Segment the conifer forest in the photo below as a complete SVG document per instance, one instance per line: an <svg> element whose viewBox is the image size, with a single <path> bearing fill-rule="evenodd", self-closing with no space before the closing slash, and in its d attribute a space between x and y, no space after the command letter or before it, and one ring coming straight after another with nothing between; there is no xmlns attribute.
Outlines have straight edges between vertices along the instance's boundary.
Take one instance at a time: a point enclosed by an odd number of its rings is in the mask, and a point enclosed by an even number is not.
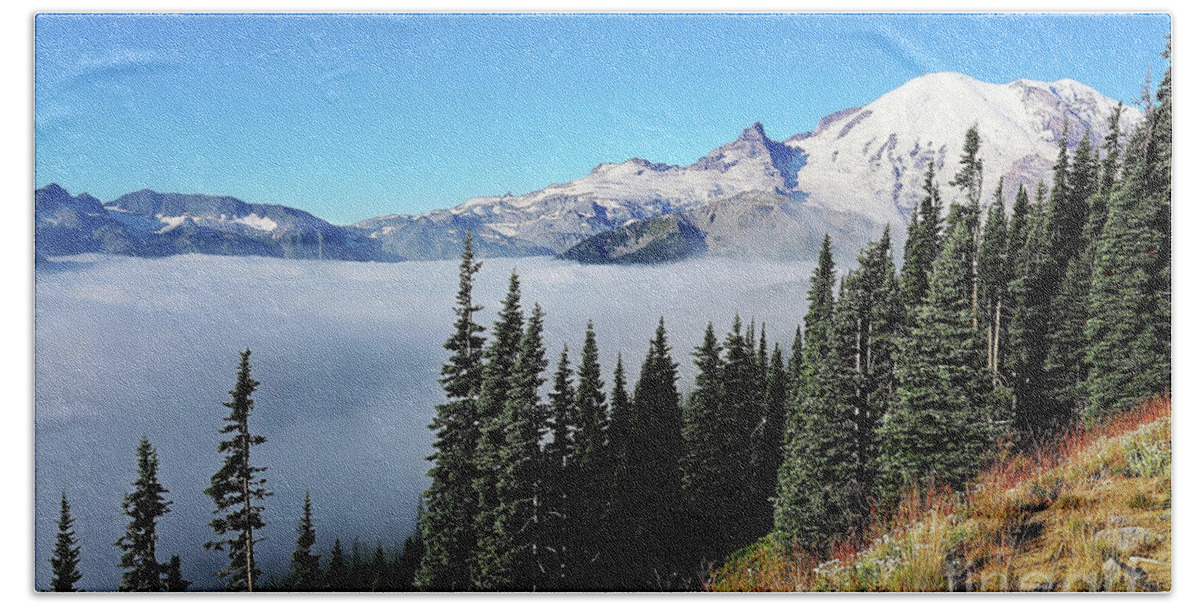
<svg viewBox="0 0 1200 608"><path fill-rule="evenodd" d="M1104 132L1070 137L1065 116L1050 178L1033 186L1009 183L987 155L976 126L960 133L945 163L923 163L921 195L905 226L882 226L850 265L837 264L838 234L824 233L793 327L769 327L751 310L708 320L702 335L681 335L669 311L644 310L658 322L639 352L602 353L600 336L614 329L595 316L563 343L546 337L556 310L526 296L524 277L482 252L486 244L470 229L458 236L457 292L443 294L454 324L432 329L445 341L441 370L419 381L441 387L428 428L432 436L416 527L379 538L333 538L315 519L324 507L315 492L289 507L291 526L269 525L263 511L281 487L306 483L277 477L268 449L276 440L261 422L254 345L228 356L227 400L186 422L203 428L220 463L204 487L167 487L160 478L160 449L148 434L128 449L129 487L113 511L125 527L110 529L122 575L109 588L137 592L203 591L187 579L187 555L167 555L157 544L181 494L202 494L210 509L209 536L193 543L222 559L217 577L227 591L589 592L594 591L698 591L776 587L736 573L761 555L775 555L775 567L801 578L848 567L922 499L975 496L1001 465L1131 416L1156 398L1169 404L1172 381L1172 93L1170 65L1161 81L1145 88L1139 109L1115 105ZM81 553L96 549L80 540L72 487L54 488L60 506L57 527L36 532L53 540L48 591L80 591ZM932 582L896 587L864 582L861 590L989 589L969 581L987 566L953 541L939 555ZM1151 569L1155 559L1096 549L1103 568ZM487 274L507 277L507 292L499 302L481 299L476 283ZM1169 518L1169 470L1165 486L1141 494ZM289 563L263 563L265 545L288 546ZM1047 505L1063 505L1061 489L1047 489ZM1145 542L1132 552L1149 556L1156 546ZM1150 588L1144 570L1129 585ZM1130 472L1147 462L1126 457ZM1135 111L1134 128L1121 129Z"/></svg>

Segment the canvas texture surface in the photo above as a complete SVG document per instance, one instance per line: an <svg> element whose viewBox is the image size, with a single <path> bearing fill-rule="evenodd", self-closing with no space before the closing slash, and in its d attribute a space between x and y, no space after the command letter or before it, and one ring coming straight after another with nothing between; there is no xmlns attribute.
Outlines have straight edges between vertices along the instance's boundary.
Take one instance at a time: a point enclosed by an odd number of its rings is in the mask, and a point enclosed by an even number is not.
<svg viewBox="0 0 1200 608"><path fill-rule="evenodd" d="M1172 586L1172 143L1171 16L1164 14L796 14L40 14L35 18L34 113L34 584L38 592L815 592L1168 592Z"/></svg>

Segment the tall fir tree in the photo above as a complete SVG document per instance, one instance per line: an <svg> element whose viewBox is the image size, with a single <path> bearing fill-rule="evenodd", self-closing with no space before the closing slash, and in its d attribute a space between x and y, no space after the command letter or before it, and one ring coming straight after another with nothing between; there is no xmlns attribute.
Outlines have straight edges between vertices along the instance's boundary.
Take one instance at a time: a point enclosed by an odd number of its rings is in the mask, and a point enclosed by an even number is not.
<svg viewBox="0 0 1200 608"><path fill-rule="evenodd" d="M1033 204L1029 210L1022 234L1009 231L1019 246L1015 253L1014 276L1009 285L1010 298L1013 302L1013 313L1008 330L1009 355L1007 361L1013 398L1013 425L1024 437L1031 438L1044 433L1047 414L1044 404L1045 385L1043 367L1048 349L1048 273L1042 268L1051 263L1048 253L1048 215L1046 207L1047 187L1039 181ZM1023 191L1019 191L1017 202L1019 206Z"/></svg>
<svg viewBox="0 0 1200 608"><path fill-rule="evenodd" d="M1120 101L1110 114L1107 121L1108 130L1103 147L1104 155L1097 165L1099 173L1096 193L1089 199L1089 215L1086 233L1090 248L1091 261L1094 265L1095 250L1108 216L1108 203L1119 178L1120 159L1122 154L1121 140L1122 136L1120 120L1124 107Z"/></svg>
<svg viewBox="0 0 1200 608"><path fill-rule="evenodd" d="M854 406L841 396L844 370L835 362L834 343L834 267L827 236L808 291L809 310L805 317L805 347L801 389L794 397L793 416L789 422L788 439L783 463L778 472L774 510L774 536L786 546L794 542L811 551L821 552L833 534L847 531L855 513L851 498L857 485L854 449L856 431ZM844 298L847 286L844 280L841 290Z"/></svg>
<svg viewBox="0 0 1200 608"><path fill-rule="evenodd" d="M845 500L853 515L865 513L874 482L876 458L878 449L877 426L895 392L894 363L897 340L904 325L904 311L900 308L899 289L892 257L889 228L885 227L880 239L868 245L858 256L859 266L842 281L842 294L835 306L831 322L831 368L828 378L832 390L826 397L845 402L851 409L855 434L843 439L850 447L849 457L855 485L848 488Z"/></svg>
<svg viewBox="0 0 1200 608"><path fill-rule="evenodd" d="M268 441L264 436L250 433L249 416L254 406L252 395L259 383L251 377L250 349L241 352L241 359L234 388L230 391L231 401L221 404L230 411L223 420L227 423L219 432L229 437L219 443L218 452L226 455L221 468L211 477L211 486L204 491L215 503L214 515L219 515L209 523L219 540L206 542L204 548L226 552L229 559L229 566L218 572L218 576L226 579L226 589L230 591L253 591L261 573L254 558L255 532L266 525L262 517L262 501L273 494L265 488L266 480L261 475L268 468L251 466L251 449Z"/></svg>
<svg viewBox="0 0 1200 608"><path fill-rule="evenodd" d="M1016 305L1014 301L1013 283L1026 272L1028 264L1026 256L1027 241L1029 237L1029 227L1034 218L1030 215L1032 211L1028 192L1021 183L1014 198L1013 208L1006 233L1007 247L1005 256L1008 266L1009 280L1006 286L1004 298L1009 302L1008 307L1015 313Z"/></svg>
<svg viewBox="0 0 1200 608"><path fill-rule="evenodd" d="M1090 212L1090 201L1096 193L1098 180L1090 143L1091 136L1089 129L1077 146L1066 184L1067 192L1061 213L1051 217L1051 221L1072 222L1070 226L1052 226L1052 239L1058 235L1060 246L1073 248L1069 253L1057 252L1055 263L1065 264L1065 271L1054 276L1061 277L1052 294L1048 316L1048 345L1044 367L1045 399L1049 416L1047 423L1053 427L1059 427L1073 420L1086 404L1086 390L1084 385L1088 372L1085 360L1086 341L1083 330L1089 315L1088 308L1092 269L1092 251L1087 228Z"/></svg>
<svg viewBox="0 0 1200 608"><path fill-rule="evenodd" d="M750 337L750 331L743 333L740 317L735 315L733 326L723 342L723 362L721 368L721 393L723 397L721 417L723 429L720 435L723 455L733 468L722 482L729 501L725 519L733 542L740 546L749 543L769 530L759 528L755 518L756 506L768 500L770 495L758 495L753 469L755 457L755 432L762 419L762 400L764 392L755 346Z"/></svg>
<svg viewBox="0 0 1200 608"><path fill-rule="evenodd" d="M539 401L539 390L544 381L542 374L548 366L542 338L544 312L535 304L519 344L519 350L511 370L508 393L501 416L503 440L497 455L496 502L490 511L483 511L478 521L486 525L479 528L479 570L475 583L478 588L489 590L537 590L542 588L544 519L545 473L540 447L542 436L549 425L547 408Z"/></svg>
<svg viewBox="0 0 1200 608"><path fill-rule="evenodd" d="M750 505L756 512L751 515L755 518L754 527L761 530L770 530L773 525L773 506L770 499L774 496L778 472L783 460L788 416L788 388L790 380L780 346L776 344L769 361L762 408L762 419L756 430L754 459L751 470L756 478L754 496L757 504Z"/></svg>
<svg viewBox="0 0 1200 608"><path fill-rule="evenodd" d="M941 201L939 191L934 180L936 175L934 162L930 162L926 172L923 187L925 194L918 206L914 209L905 245L900 280L901 299L906 310L913 311L922 303L928 290L929 276L941 247Z"/></svg>
<svg viewBox="0 0 1200 608"><path fill-rule="evenodd" d="M734 546L731 535L732 523L726 520L735 507L733 493L725 490L729 484L728 476L734 469L733 461L724 454L724 438L728 425L722 383L722 349L711 322L707 326L701 343L692 353L697 372L694 389L688 396L684 410L684 428L683 489L688 508L689 530L685 551L697 559L718 559Z"/></svg>
<svg viewBox="0 0 1200 608"><path fill-rule="evenodd" d="M420 537L420 531L419 526L404 542L401 555L397 565L397 574L399 591L414 591L415 573L419 567L424 549L424 544Z"/></svg>
<svg viewBox="0 0 1200 608"><path fill-rule="evenodd" d="M622 354L618 353L616 364L613 373L613 382L610 394L611 413L609 431L609 451L612 462L614 477L613 484L609 491L614 501L621 490L617 481L627 470L629 446L628 442L635 423L633 405L627 386L626 375Z"/></svg>
<svg viewBox="0 0 1200 608"><path fill-rule="evenodd" d="M137 478L133 483L133 490L125 495L122 505L124 513L130 519L125 534L114 544L123 551L119 565L124 569L119 587L119 591L154 592L164 590L161 566L156 557L157 523L159 518L169 512L172 502L163 497L169 491L158 482L158 459L156 451L144 435L137 446Z"/></svg>
<svg viewBox="0 0 1200 608"><path fill-rule="evenodd" d="M316 541L316 535L312 517L312 508L310 494L306 492L302 514L297 530L296 546L291 559L291 588L298 591L314 591L320 588L322 573L319 563L320 555L312 553L312 548Z"/></svg>
<svg viewBox="0 0 1200 608"><path fill-rule="evenodd" d="M758 334L758 349L755 358L758 372L757 376L758 380L757 392L761 399L764 395L765 396L770 364L768 347L766 335L766 325L765 322L761 324Z"/></svg>
<svg viewBox="0 0 1200 608"><path fill-rule="evenodd" d="M1156 143L1156 151L1153 157L1154 169L1149 185L1149 197L1154 203L1156 210L1154 222L1156 228L1163 238L1155 257L1154 278L1151 288L1159 295L1152 325L1157 341L1155 358L1160 361L1166 360L1165 369L1158 370L1164 375L1160 379L1166 388L1171 386L1171 369L1170 365L1172 336L1171 324L1172 312L1172 155L1173 146L1172 105L1172 63L1171 38L1168 34L1166 48L1162 54L1167 61L1167 67L1156 93L1158 103L1153 122L1153 138Z"/></svg>
<svg viewBox="0 0 1200 608"><path fill-rule="evenodd" d="M1004 208L1003 177L998 182L993 199L988 209L980 244L978 270L987 365L991 373L994 388L1000 387L1004 336L1006 299L1009 283L1012 279L1011 264L1009 259L1008 224Z"/></svg>
<svg viewBox="0 0 1200 608"><path fill-rule="evenodd" d="M437 407L435 416L429 428L434 431L433 454L427 458L433 463L427 475L433 480L423 495L424 503L420 523L425 549L415 580L416 587L423 590L462 591L470 588L470 558L475 549L474 519L478 497L473 485L476 474L474 452L479 433L477 426L476 404L483 378L484 329L474 318L483 308L472 300L474 278L483 264L475 259L471 233L467 233L459 269L459 286L454 309L456 319L453 333L443 347L450 352L449 361L442 367L440 381L447 399Z"/></svg>
<svg viewBox="0 0 1200 608"><path fill-rule="evenodd" d="M1046 286L1056 292L1070 258L1075 257L1081 248L1082 231L1088 209L1075 201L1072 196L1070 180L1071 166L1068 150L1068 126L1064 121L1064 129L1061 135L1058 155L1053 168L1053 175L1046 206L1047 255L1050 263L1043 266Z"/></svg>
<svg viewBox="0 0 1200 608"><path fill-rule="evenodd" d="M499 477L504 466L502 453L506 438L503 414L511 383L513 368L519 355L524 321L520 305L520 287L519 278L515 271L510 276L508 291L493 328L492 338L484 356L483 380L476 403L476 415L479 431L475 452L475 478L471 481L476 494L476 503L474 521L476 548L471 554L471 568L472 586L477 589L491 589L500 582L489 569L495 565L488 562L496 558L495 515L501 507L498 492Z"/></svg>
<svg viewBox="0 0 1200 608"><path fill-rule="evenodd" d="M567 519L570 508L569 500L574 496L568 492L573 483L574 447L573 443L575 394L569 357L568 345L564 344L555 373L549 399L550 420L549 424L551 436L542 453L546 482L543 534L543 546L547 552L543 562L545 566L544 588L551 591L567 589L569 572L572 562L568 557L570 540L570 526L573 522Z"/></svg>
<svg viewBox="0 0 1200 608"><path fill-rule="evenodd" d="M50 590L57 592L72 592L81 591L75 586L83 577L78 568L81 550L73 529L74 519L71 514L70 505L63 490L60 502L60 515L57 521L57 531L55 548L50 558L52 573L50 584Z"/></svg>
<svg viewBox="0 0 1200 608"><path fill-rule="evenodd" d="M328 563L324 575L324 588L329 591L348 591L352 590L350 585L348 565L346 561L345 554L339 539L335 538L334 544L330 551Z"/></svg>
<svg viewBox="0 0 1200 608"><path fill-rule="evenodd" d="M916 323L908 336L901 340L897 359L896 374L899 385L894 405L881 422L880 485L885 501L893 500L906 486L945 483L959 489L976 470L992 438L992 431L986 417L987 397L990 391L979 331L974 327L971 303L973 234L967 222L959 222L949 236L935 265L926 302L915 312Z"/></svg>
<svg viewBox="0 0 1200 608"><path fill-rule="evenodd" d="M979 155L981 141L976 124L966 132L959 170L951 181L951 185L959 187L965 197L965 201L952 203L947 220L947 233L952 232L961 221L968 229L970 235L968 252L971 262L971 286L970 299L973 327L980 327L979 278L978 273L982 192L983 188L983 162Z"/></svg>
<svg viewBox="0 0 1200 608"><path fill-rule="evenodd" d="M570 584L579 589L600 589L604 584L604 568L607 564L604 552L607 541L603 525L612 471L608 445L609 417L599 362L599 355L593 323L589 319L577 374L575 407L572 415L577 424L573 435L574 461L566 492L569 496L568 528L571 532L569 555L572 559Z"/></svg>
<svg viewBox="0 0 1200 608"><path fill-rule="evenodd" d="M603 550L607 560L597 568L603 568L603 576L614 586L621 586L625 583L620 579L620 568L627 563L619 557L627 545L626 539L630 526L626 508L631 494L636 494L636 490L625 483L630 475L630 440L636 423L632 399L627 387L626 373L622 354L618 352L609 398L610 410L607 455L611 469L605 490L606 508L603 519L607 543Z"/></svg>
<svg viewBox="0 0 1200 608"><path fill-rule="evenodd" d="M660 319L635 387L621 458L623 466L618 467L614 487L613 521L619 525L611 527L616 540L611 568L616 588L665 590L681 588L685 576L675 540L684 523L681 462L684 455L683 423L677 388L677 366L670 354L664 320ZM614 426L617 420L614 405Z"/></svg>

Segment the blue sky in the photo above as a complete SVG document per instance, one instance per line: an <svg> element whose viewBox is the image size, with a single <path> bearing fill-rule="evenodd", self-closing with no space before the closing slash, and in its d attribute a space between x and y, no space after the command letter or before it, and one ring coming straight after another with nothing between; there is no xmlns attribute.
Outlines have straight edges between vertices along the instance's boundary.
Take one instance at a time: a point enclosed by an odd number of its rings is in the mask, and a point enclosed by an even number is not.
<svg viewBox="0 0 1200 608"><path fill-rule="evenodd" d="M367 15L39 15L35 25L35 184L59 183L73 193L86 191L106 201L136 189L233 195L251 202L293 205L340 224L389 213L412 213L452 206L472 196L526 192L582 176L598 164L638 157L687 165L757 120L777 140L812 128L820 117L846 107L862 105L924 72L958 71L986 81L1076 79L1113 98L1136 101L1148 65L1156 83L1166 65L1159 55L1171 23L1166 15L893 15Z"/></svg>

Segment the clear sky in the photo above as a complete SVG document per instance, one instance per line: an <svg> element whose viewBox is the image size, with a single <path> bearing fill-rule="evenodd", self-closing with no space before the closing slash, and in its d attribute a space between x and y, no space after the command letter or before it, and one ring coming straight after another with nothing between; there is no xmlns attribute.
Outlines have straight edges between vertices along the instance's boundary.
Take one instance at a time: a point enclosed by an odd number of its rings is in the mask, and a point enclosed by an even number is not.
<svg viewBox="0 0 1200 608"><path fill-rule="evenodd" d="M86 191L106 201L138 189L235 195L249 202L289 204L339 224L391 213L413 213L452 206L472 196L524 192L580 177L598 164L636 158L687 165L758 120L776 140L811 129L826 114L867 103L924 72L957 71L990 82L1073 78L1119 100L1136 101L1148 66L1156 84L1166 64L1160 55L1171 24L1167 15L1060 14L1056 15L441 15L38 15L35 24L35 184L59 183L73 194Z"/></svg>

